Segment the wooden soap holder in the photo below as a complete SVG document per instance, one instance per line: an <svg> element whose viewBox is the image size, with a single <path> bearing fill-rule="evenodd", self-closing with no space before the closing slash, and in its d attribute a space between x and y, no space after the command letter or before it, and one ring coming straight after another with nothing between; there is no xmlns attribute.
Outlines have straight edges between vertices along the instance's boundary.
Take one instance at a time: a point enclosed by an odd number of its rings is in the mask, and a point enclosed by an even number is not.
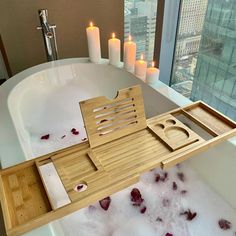
<svg viewBox="0 0 236 236"><path fill-rule="evenodd" d="M125 188L137 182L141 174L151 169L159 167L166 168L181 162L194 155L236 134L236 123L217 111L202 102L198 102L151 118L146 120L141 89L140 85L120 90L115 98L110 100L105 97L94 98L80 102L81 109L88 138L88 141L84 142L2 170L0 174L0 196L7 235L20 235L35 228L73 212ZM179 114L189 120L209 134L210 139L205 139L194 130L183 123L178 118ZM81 192L80 185L87 186Z"/></svg>
<svg viewBox="0 0 236 236"><path fill-rule="evenodd" d="M199 143L204 141L204 139L203 139L189 128L182 123L173 116L169 114L167 114L167 115L158 120L158 122L150 125L148 126L150 130L151 130L173 151L177 150L186 146L194 143L197 142Z"/></svg>

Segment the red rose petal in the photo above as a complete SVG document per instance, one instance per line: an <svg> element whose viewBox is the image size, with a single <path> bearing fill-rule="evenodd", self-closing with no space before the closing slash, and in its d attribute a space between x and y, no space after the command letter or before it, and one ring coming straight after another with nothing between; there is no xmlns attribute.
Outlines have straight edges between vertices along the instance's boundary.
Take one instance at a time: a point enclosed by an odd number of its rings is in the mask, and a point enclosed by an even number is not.
<svg viewBox="0 0 236 236"><path fill-rule="evenodd" d="M177 186L176 182L173 182L172 184L172 188L174 191L177 190Z"/></svg>
<svg viewBox="0 0 236 236"><path fill-rule="evenodd" d="M165 182L166 181L168 177L168 173L167 172L163 172L165 173L161 176L160 180L163 182Z"/></svg>
<svg viewBox="0 0 236 236"><path fill-rule="evenodd" d="M135 188L133 188L131 192L131 201L132 201L134 206L140 206L141 204L144 200L142 197L140 192L139 189Z"/></svg>
<svg viewBox="0 0 236 236"><path fill-rule="evenodd" d="M140 213L143 214L146 212L146 206L145 206L141 208Z"/></svg>
<svg viewBox="0 0 236 236"><path fill-rule="evenodd" d="M83 187L82 183L81 185L78 185L77 188L78 191L82 189Z"/></svg>
<svg viewBox="0 0 236 236"><path fill-rule="evenodd" d="M67 136L65 135L64 135L60 138L63 139Z"/></svg>
<svg viewBox="0 0 236 236"><path fill-rule="evenodd" d="M108 121L107 119L104 119L99 122L102 123Z"/></svg>
<svg viewBox="0 0 236 236"><path fill-rule="evenodd" d="M172 236L174 235L170 233L166 233L166 235L164 236Z"/></svg>
<svg viewBox="0 0 236 236"><path fill-rule="evenodd" d="M75 131L71 133L73 133L73 135L79 135L79 131Z"/></svg>
<svg viewBox="0 0 236 236"><path fill-rule="evenodd" d="M74 128L72 128L71 131L72 133L78 131Z"/></svg>
<svg viewBox="0 0 236 236"><path fill-rule="evenodd" d="M168 178L168 174L169 173L165 172L161 175L158 173L157 175L156 173L155 182L159 182L160 181L165 182Z"/></svg>
<svg viewBox="0 0 236 236"><path fill-rule="evenodd" d="M157 217L156 221L161 222L163 222L162 218L158 217Z"/></svg>
<svg viewBox="0 0 236 236"><path fill-rule="evenodd" d="M161 181L160 180L160 174L157 174L155 180L157 182Z"/></svg>
<svg viewBox="0 0 236 236"><path fill-rule="evenodd" d="M109 207L111 202L111 198L109 196L99 201L101 208L105 210L106 211L107 211Z"/></svg>
<svg viewBox="0 0 236 236"><path fill-rule="evenodd" d="M186 216L186 220L190 221L194 219L196 217L197 213L195 212L191 212L191 211L189 208L188 211L186 211L179 214L181 215L185 215Z"/></svg>
<svg viewBox="0 0 236 236"><path fill-rule="evenodd" d="M41 140L45 140L49 139L50 134L45 135L41 136Z"/></svg>
<svg viewBox="0 0 236 236"><path fill-rule="evenodd" d="M220 219L218 222L219 227L224 230L227 230L231 228L231 222L229 222L229 221L224 219Z"/></svg>
<svg viewBox="0 0 236 236"><path fill-rule="evenodd" d="M185 181L185 176L182 172L178 172L177 175L179 179L183 182Z"/></svg>

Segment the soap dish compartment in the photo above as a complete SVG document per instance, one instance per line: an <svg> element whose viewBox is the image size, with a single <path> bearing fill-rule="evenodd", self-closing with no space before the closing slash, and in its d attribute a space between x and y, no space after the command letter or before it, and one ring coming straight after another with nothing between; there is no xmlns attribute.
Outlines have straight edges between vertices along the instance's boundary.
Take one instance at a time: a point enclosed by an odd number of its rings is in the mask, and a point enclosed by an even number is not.
<svg viewBox="0 0 236 236"><path fill-rule="evenodd" d="M162 141L165 145L166 145L173 151L174 151L192 144L198 142L204 141L201 137L194 132L173 116L169 114L162 116L153 122L148 125L148 128L152 130Z"/></svg>
<svg viewBox="0 0 236 236"><path fill-rule="evenodd" d="M43 160L38 163L38 169L42 168L42 165L51 165L51 167L55 169L54 174L54 178L57 179L58 184L55 183L54 185L60 185L60 193L58 189L52 195L53 190L51 191L48 189L47 184L48 181L41 175L42 179L53 209L63 206L83 198L88 194L89 194L93 187L93 183L97 178L105 176L104 170L100 162L96 157L91 148L78 151L72 151L65 153L59 153L50 157L48 160ZM53 201L58 197L62 196L60 201L65 204L57 205ZM48 187L52 190L52 185Z"/></svg>

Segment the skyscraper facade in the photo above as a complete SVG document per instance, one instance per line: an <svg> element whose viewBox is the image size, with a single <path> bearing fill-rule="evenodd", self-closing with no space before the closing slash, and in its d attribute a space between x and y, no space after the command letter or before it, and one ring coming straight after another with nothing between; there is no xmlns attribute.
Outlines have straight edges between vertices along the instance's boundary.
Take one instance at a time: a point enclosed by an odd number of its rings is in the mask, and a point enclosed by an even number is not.
<svg viewBox="0 0 236 236"><path fill-rule="evenodd" d="M173 71L171 81L171 87L178 91L183 95L189 98L191 93L193 77L195 70L196 61L200 43L203 25L207 6L208 0L182 0L181 3L180 11L178 28L174 59L173 67Z"/></svg>
<svg viewBox="0 0 236 236"><path fill-rule="evenodd" d="M233 119L236 120L236 5L235 0L208 0L208 4L202 32L201 41L199 50L191 95L191 99L195 101L201 99Z"/></svg>
<svg viewBox="0 0 236 236"><path fill-rule="evenodd" d="M137 49L136 58L139 59L141 54L144 54L146 60L151 61L153 60L154 45L155 33L156 24L156 20L157 0L125 0L125 9L124 36L126 41L130 34L137 45Z"/></svg>

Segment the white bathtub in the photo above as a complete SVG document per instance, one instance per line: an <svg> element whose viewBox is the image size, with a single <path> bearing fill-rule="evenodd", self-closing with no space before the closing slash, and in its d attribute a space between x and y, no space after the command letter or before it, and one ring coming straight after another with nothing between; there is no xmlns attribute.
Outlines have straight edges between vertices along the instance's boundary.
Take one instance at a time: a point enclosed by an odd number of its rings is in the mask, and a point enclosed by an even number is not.
<svg viewBox="0 0 236 236"><path fill-rule="evenodd" d="M55 62L47 63L31 68L13 77L0 87L0 111L1 115L0 130L0 150L1 164L3 168L41 155L79 142L81 141L80 137L72 137L68 139L59 140L53 140L45 145L45 143L40 143L36 148L34 145L34 140L39 139L40 136L50 131L62 136L71 128L75 126L82 129L83 123L79 107L79 101L101 95L105 95L109 97L115 97L117 90L137 84L141 84L143 92L147 117L162 113L178 106L131 74L121 69L108 65L106 59L102 64L98 65L89 63L87 59L68 59ZM43 229L33 231L32 235L40 234L41 230L45 230L44 226Z"/></svg>
<svg viewBox="0 0 236 236"><path fill-rule="evenodd" d="M72 127L81 127L81 135L85 135L83 129L83 123L79 107L79 101L101 95L105 95L111 98L115 96L117 90L137 84L141 84L144 98L145 108L146 114L148 118L175 108L179 105L183 105L190 102L160 82L155 85L154 89L144 83L131 74L122 69L107 65L106 59L102 64L98 65L89 63L87 59L67 59L40 65L29 69L13 77L0 87L0 152L1 164L3 168L70 145L81 141L81 137L71 137L65 140L59 138L50 140L47 144L43 143L37 142L40 136L49 132L61 137ZM196 158L192 158L189 162L215 190L219 192L232 206L236 208L236 191L233 187L236 179L236 146L231 142L226 142L200 155ZM60 220L42 227L31 232L25 235L64 235L60 230Z"/></svg>

